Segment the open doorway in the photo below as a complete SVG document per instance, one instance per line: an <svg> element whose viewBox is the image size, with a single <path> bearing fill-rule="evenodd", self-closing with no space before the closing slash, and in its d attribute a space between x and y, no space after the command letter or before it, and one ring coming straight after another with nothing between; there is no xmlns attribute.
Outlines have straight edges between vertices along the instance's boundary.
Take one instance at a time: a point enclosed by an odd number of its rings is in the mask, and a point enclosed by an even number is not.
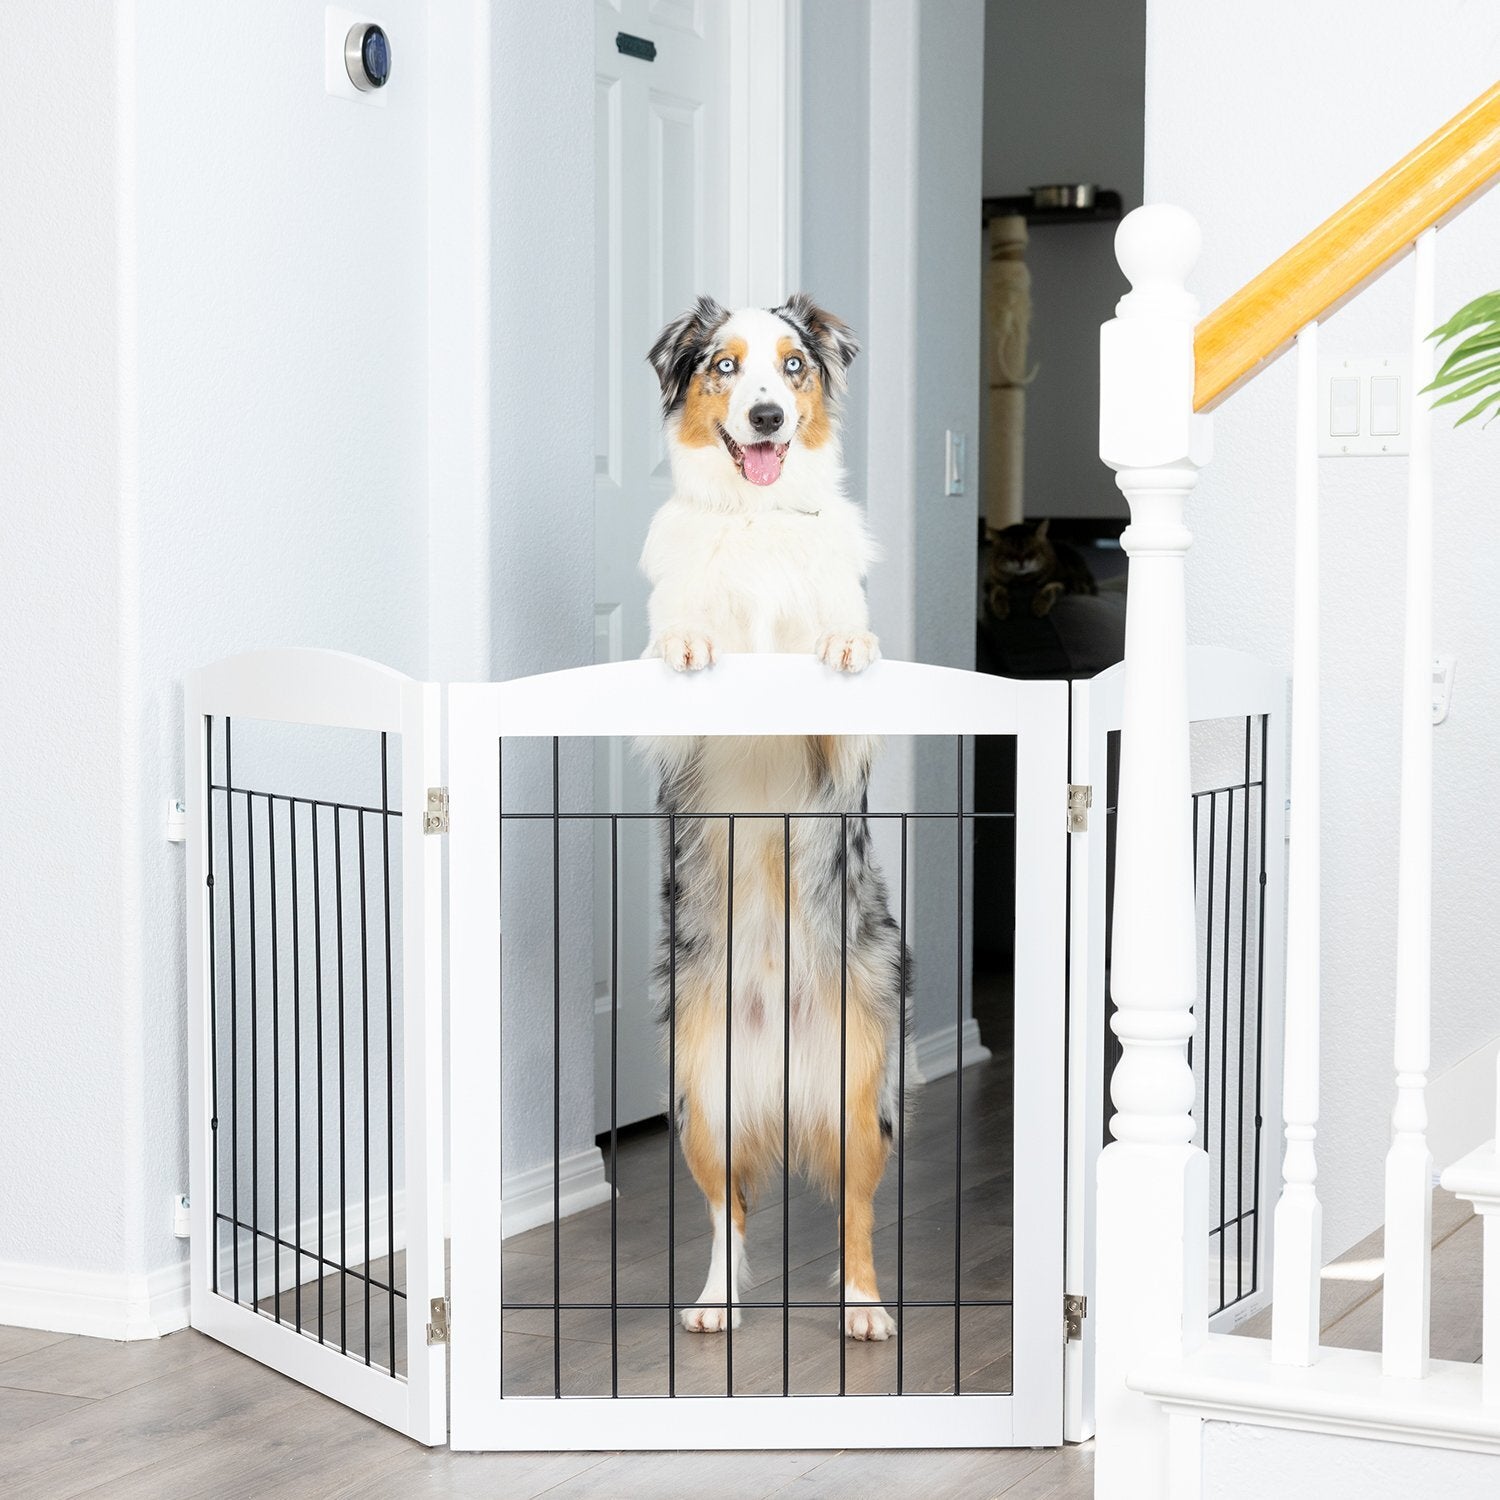
<svg viewBox="0 0 1500 1500"><path fill-rule="evenodd" d="M1006 677L1090 678L1123 656L1126 569L1119 541L1127 516L1125 502L1098 458L1098 331L1122 291L1112 241L1118 220L1142 201L1146 0L1107 5L1067 0L1044 7L1019 7L989 0L985 17L983 189L979 244L983 265L982 397L977 520L976 667ZM975 922L975 1016L985 1041L1009 1030L1010 933L1004 924ZM974 898L977 911L1008 909L1014 861L1009 822L990 818L977 824ZM983 812L1013 811L1014 770L1005 741L993 741L976 756L975 804Z"/></svg>

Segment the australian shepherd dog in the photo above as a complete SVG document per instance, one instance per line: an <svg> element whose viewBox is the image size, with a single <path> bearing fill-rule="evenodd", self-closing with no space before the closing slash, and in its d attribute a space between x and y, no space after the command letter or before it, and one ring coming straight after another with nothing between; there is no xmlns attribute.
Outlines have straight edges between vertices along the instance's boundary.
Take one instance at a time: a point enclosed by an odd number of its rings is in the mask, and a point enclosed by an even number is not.
<svg viewBox="0 0 1500 1500"><path fill-rule="evenodd" d="M791 1165L821 1187L842 1213L845 1333L855 1339L886 1340L896 1324L880 1303L872 1247L873 1207L897 1120L900 1019L910 972L863 817L875 740L845 737L699 738L649 741L663 819L667 871L658 972L663 1015L675 1019L676 1119L686 1160L707 1201L714 1232L710 1267L699 1303L681 1313L685 1329L712 1333L738 1322L746 1207L782 1154L785 1104ZM800 294L776 309L729 312L707 297L664 329L649 356L660 378L674 492L653 518L641 563L651 583L649 655L678 671L710 670L722 652L812 652L834 672L860 672L878 657L862 582L874 553L860 510L845 497L836 408L858 346L848 327ZM789 860L782 817L735 819L731 893L729 813L791 814ZM790 1058L785 1057L785 994L790 993Z"/></svg>

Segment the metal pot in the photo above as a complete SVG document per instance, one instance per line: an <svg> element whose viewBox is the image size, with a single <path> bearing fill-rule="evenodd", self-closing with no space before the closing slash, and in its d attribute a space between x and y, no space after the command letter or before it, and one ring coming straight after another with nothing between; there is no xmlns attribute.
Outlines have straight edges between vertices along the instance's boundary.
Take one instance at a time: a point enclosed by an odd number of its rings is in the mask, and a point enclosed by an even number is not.
<svg viewBox="0 0 1500 1500"><path fill-rule="evenodd" d="M1094 208L1097 188L1096 183L1080 184L1052 184L1031 187L1032 204L1035 209L1089 209Z"/></svg>

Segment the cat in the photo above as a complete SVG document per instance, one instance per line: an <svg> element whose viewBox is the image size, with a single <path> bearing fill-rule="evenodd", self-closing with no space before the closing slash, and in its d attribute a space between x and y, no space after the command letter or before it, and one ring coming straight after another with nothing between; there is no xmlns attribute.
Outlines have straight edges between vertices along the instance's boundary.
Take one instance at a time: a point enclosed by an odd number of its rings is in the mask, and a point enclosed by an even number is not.
<svg viewBox="0 0 1500 1500"><path fill-rule="evenodd" d="M997 619L1009 618L1013 594L1023 598L1029 596L1032 615L1045 618L1058 598L1066 594L1094 595L1099 591L1083 556L1068 543L1051 541L1048 536L1049 518L1036 523L1022 522L1007 527L991 535L991 553L986 573L985 594L990 611Z"/></svg>

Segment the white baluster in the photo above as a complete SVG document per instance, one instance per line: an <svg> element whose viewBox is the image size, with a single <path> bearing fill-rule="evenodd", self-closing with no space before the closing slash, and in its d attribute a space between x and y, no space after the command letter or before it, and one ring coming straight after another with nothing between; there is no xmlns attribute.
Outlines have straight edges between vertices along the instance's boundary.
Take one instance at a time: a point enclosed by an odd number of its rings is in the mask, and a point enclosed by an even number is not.
<svg viewBox="0 0 1500 1500"><path fill-rule="evenodd" d="M1129 214L1116 233L1116 255L1132 287L1101 332L1101 453L1130 504L1131 523L1121 540L1130 559L1113 938L1113 1029L1124 1047L1112 1081L1114 1139L1101 1156L1098 1174L1098 1228L1095 1495L1102 1497L1166 1494L1168 1487L1168 1426L1161 1405L1128 1389L1127 1372L1144 1358L1188 1351L1207 1335L1203 1271L1207 1238L1207 1157L1192 1145L1193 1080L1185 1049L1193 1028L1196 961L1186 680L1185 555L1191 540L1183 512L1209 448L1209 423L1193 413L1195 299L1184 287L1202 240L1191 216L1173 207L1152 204Z"/></svg>
<svg viewBox="0 0 1500 1500"><path fill-rule="evenodd" d="M1314 1360L1320 1333L1321 1207L1316 1194L1315 1136L1319 1112L1320 944L1320 783L1318 413L1318 327L1315 321L1298 333L1295 462L1293 705L1290 762L1291 823L1288 862L1287 966L1283 1074L1283 1115L1286 1141L1282 1192L1275 1211L1272 1295L1272 1359L1279 1363L1306 1367Z"/></svg>
<svg viewBox="0 0 1500 1500"><path fill-rule="evenodd" d="M1432 533L1431 428L1429 398L1419 393L1432 377L1432 345L1426 337L1434 325L1434 230L1427 230L1417 240L1411 370L1410 439L1398 905L1395 1046L1397 1097L1385 1182L1385 1260L1383 1326L1383 1370L1386 1375L1419 1378L1427 1374L1429 1348L1432 1181L1433 1162L1427 1146L1425 1090L1430 1050L1432 806Z"/></svg>

